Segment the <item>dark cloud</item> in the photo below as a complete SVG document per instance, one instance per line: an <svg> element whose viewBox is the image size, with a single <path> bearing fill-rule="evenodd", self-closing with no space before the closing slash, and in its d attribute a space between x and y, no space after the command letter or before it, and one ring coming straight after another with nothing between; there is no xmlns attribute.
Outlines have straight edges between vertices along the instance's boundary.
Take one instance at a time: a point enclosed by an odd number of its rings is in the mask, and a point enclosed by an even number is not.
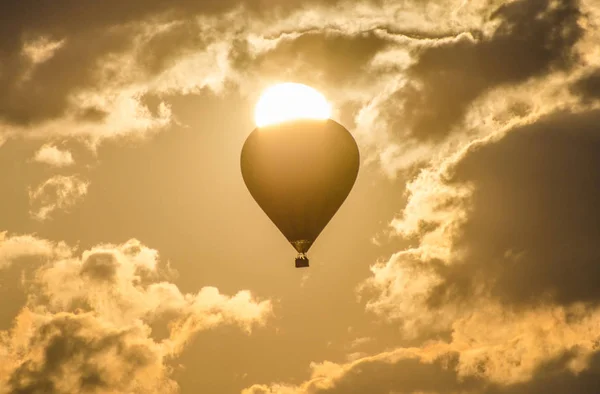
<svg viewBox="0 0 600 394"><path fill-rule="evenodd" d="M108 56L121 57L132 52L133 48L140 43L139 37L144 28L144 23L167 22L176 24L142 44L138 58L141 68L151 75L157 74L186 52L203 50L208 39L193 16L214 15L243 5L253 18L278 11L288 12L306 3L298 1L264 0L245 1L239 0L207 1L180 0L175 2L149 1L121 1L111 0L103 2L61 0L53 3L41 3L33 1L22 1L2 9L4 23L0 27L0 89L4 93L0 99L0 119L17 125L28 125L63 116L70 107L70 96L87 88L96 87L100 82L98 70ZM62 43L43 61L34 61L22 49L28 45L37 44L38 51L44 51L43 43ZM83 119L89 121L103 120L102 110L83 111ZM219 31L212 31L212 41L219 39ZM338 0L328 0L325 4L336 4ZM236 30L233 26L226 25L227 30Z"/></svg>
<svg viewBox="0 0 600 394"><path fill-rule="evenodd" d="M500 23L490 38L476 32L473 37L463 36L453 41L437 44L424 48L418 56L418 61L408 69L407 75L409 83L390 98L384 109L394 130L409 129L411 136L419 140L439 140L447 136L452 126L460 124L472 101L495 87L522 82L532 77L542 75L554 68L567 68L574 60L573 47L583 33L577 23L580 15L579 2L575 0L521 0L504 4L492 14L491 20ZM397 117L403 102L405 117Z"/></svg>
<svg viewBox="0 0 600 394"><path fill-rule="evenodd" d="M245 390L243 394L274 394L280 392L300 394L346 394L367 392L377 394L400 393L421 393L444 394L462 393L475 394L593 394L597 393L600 380L600 353L594 352L590 354L589 361L582 370L575 371L570 364L580 356L576 350L568 350L558 356L543 362L535 369L529 379L514 383L493 382L481 376L465 375L459 373L460 354L452 352L438 356L430 362L417 357L413 358L387 359L381 355L364 359L353 364L338 377L328 376L324 377L331 380L331 384L325 384L318 378L299 387L278 390L279 386L270 387L262 385L257 385Z"/></svg>
<svg viewBox="0 0 600 394"><path fill-rule="evenodd" d="M59 117L64 114L69 106L70 95L96 84L98 80L97 74L100 59L111 54L121 54L131 49L132 43L126 36L135 33L135 29L122 27L107 31L90 29L79 32L74 36L50 36L57 40L65 39L64 43L56 49L50 58L38 64L34 64L29 58L21 53L21 46L15 52L6 54L3 64L3 72L0 76L0 87L4 93L0 99L0 118L12 123L25 125ZM94 116L94 112L85 111L82 115L86 120L98 120L99 116Z"/></svg>
<svg viewBox="0 0 600 394"><path fill-rule="evenodd" d="M87 107L81 111L78 115L78 119L89 122L100 122L106 118L108 114L107 112L101 109L94 107Z"/></svg>
<svg viewBox="0 0 600 394"><path fill-rule="evenodd" d="M588 367L580 372L576 372L569 368L569 363L575 360L576 355L574 351L569 351L562 355L539 366L531 379L523 383L519 383L506 386L495 386L484 392L484 394L564 394L568 393L587 394L593 394L598 392L598 386L600 383L600 353L597 352L591 355Z"/></svg>
<svg viewBox="0 0 600 394"><path fill-rule="evenodd" d="M118 263L116 256L110 252L95 252L97 253L90 254L83 262L81 270L81 275L86 275L95 280L100 281L106 281L111 282L115 280L117 271Z"/></svg>
<svg viewBox="0 0 600 394"><path fill-rule="evenodd" d="M162 363L160 353L151 346L151 342L140 342L135 329L113 330L106 329L97 319L90 315L59 314L55 316L49 321L39 326L31 337L27 346L28 352L8 378L9 392L14 394L69 393L73 392L92 393L105 390L122 392L142 390L139 379L144 370ZM147 392L161 392L161 388L166 389L165 382L160 383L162 366L154 377L157 386L156 390Z"/></svg>
<svg viewBox="0 0 600 394"><path fill-rule="evenodd" d="M232 55L233 64L238 68L244 70L255 70L272 78L292 78L297 81L309 84L321 82L339 88L352 83L354 79L368 72L367 67L369 62L376 54L390 45L389 41L377 35L372 31L354 35L348 35L340 32L319 30L305 33L295 39L289 39L283 38L274 50L261 54L256 58L252 58L248 52L247 43L239 40L236 45L237 49Z"/></svg>
<svg viewBox="0 0 600 394"><path fill-rule="evenodd" d="M179 0L175 2L165 2L158 0L136 0L125 2L117 0L109 0L99 4L93 1L61 0L50 3L40 3L34 0L25 0L4 9L8 23L3 24L1 32L3 49L15 49L16 41L24 34L65 34L113 26L123 25L127 23L161 15L167 15L172 19L177 19L195 14L213 14L229 10L235 6L242 5L252 12L269 12L275 9L292 9L307 2L297 0L292 1L276 0L228 0L210 1ZM319 2L327 4L337 4L340 0L327 0Z"/></svg>
<svg viewBox="0 0 600 394"><path fill-rule="evenodd" d="M177 24L155 35L143 44L143 46L139 52L137 62L150 74L156 74L175 64L177 60L187 52L196 51L203 51L210 42L210 39L206 37L199 31L198 24L192 20L176 22Z"/></svg>
<svg viewBox="0 0 600 394"><path fill-rule="evenodd" d="M595 100L600 99L600 69L596 69L586 75L576 82L572 88L573 92L583 97L584 100Z"/></svg>
<svg viewBox="0 0 600 394"><path fill-rule="evenodd" d="M459 378L456 369L458 362L458 353L450 353L439 357L430 363L425 362L417 358L405 358L397 361L376 359L362 362L353 365L333 387L321 390L316 390L315 393L332 394L355 394L368 392L375 394L387 394L393 392L403 392L407 393L422 392L447 394L459 392L476 393L474 389L481 386L480 379L469 377L463 379Z"/></svg>
<svg viewBox="0 0 600 394"><path fill-rule="evenodd" d="M104 120L107 114L104 108L72 108L72 95L98 86L103 81L117 81L120 68L100 70L109 58L118 59L135 52L135 66L139 68L136 78L151 77L174 65L182 56L205 50L208 44L245 29L227 24L207 28L192 17L198 15L215 15L241 5L246 8L248 18L261 19L277 14L280 18L306 4L299 1L262 0L250 1L234 0L202 2L183 0L175 2L125 2L108 1L101 4L63 0L51 5L31 4L28 0L6 10L5 19L11 21L0 28L0 53L3 59L0 87L4 93L0 101L0 119L19 125L27 125L61 117L69 110L76 110L75 119L96 122ZM575 0L536 0L511 2L501 7L491 16L500 25L490 38L474 31L475 39L464 38L429 45L417 53L417 61L408 71L409 84L395 95L386 106L394 128L409 127L413 136L418 139L442 138L451 126L460 122L470 102L492 87L521 81L548 71L552 67L567 67L571 58L570 49L582 33L577 24L578 4ZM275 49L252 59L244 40L234 42L232 57L235 68L242 70L257 70L271 77L290 77L301 82L312 83L323 81L338 88L367 73L366 66L372 57L391 43L371 32L353 35L321 31L306 32L296 39L283 39ZM61 44L49 52L47 59L35 62L23 52L23 47L44 41ZM441 32L419 32L413 27L405 35L415 38L444 36ZM170 23L147 34L148 23ZM378 26L392 32L397 30L384 18ZM396 115L400 106L404 104L406 116L401 119ZM332 0L323 3L330 6L341 2Z"/></svg>
<svg viewBox="0 0 600 394"><path fill-rule="evenodd" d="M597 241L600 237L600 214L596 207L600 197L600 131L600 112L595 111L582 114L561 113L550 116L534 124L518 128L497 141L475 144L453 168L447 180L451 186L472 185L473 192L465 207L467 214L465 222L460 224L453 240L453 251L462 257L460 263L445 266L440 264L437 270L444 280L433 293L432 304L441 305L450 299L471 297L482 283L498 299L515 305L534 303L543 299L562 304L600 301L600 291L596 279L600 274L600 245Z"/></svg>

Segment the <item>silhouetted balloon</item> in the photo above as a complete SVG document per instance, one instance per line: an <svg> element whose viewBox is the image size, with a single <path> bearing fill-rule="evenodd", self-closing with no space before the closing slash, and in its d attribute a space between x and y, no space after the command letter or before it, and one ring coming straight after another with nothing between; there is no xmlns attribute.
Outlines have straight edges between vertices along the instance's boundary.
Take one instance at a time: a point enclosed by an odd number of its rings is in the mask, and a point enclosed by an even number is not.
<svg viewBox="0 0 600 394"><path fill-rule="evenodd" d="M332 120L297 120L255 129L248 137L242 149L241 158L241 170L244 181L251 194L258 204L303 258L305 254L345 200L354 185L359 170L359 153L357 145L350 133L343 126Z"/></svg>

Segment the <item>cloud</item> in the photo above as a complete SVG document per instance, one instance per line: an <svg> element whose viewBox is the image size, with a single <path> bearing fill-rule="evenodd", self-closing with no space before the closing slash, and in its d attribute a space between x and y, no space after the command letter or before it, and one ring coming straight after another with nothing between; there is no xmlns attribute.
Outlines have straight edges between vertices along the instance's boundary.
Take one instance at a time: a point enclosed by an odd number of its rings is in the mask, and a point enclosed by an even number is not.
<svg viewBox="0 0 600 394"><path fill-rule="evenodd" d="M413 165L423 165L433 157L455 145L460 138L474 133L474 125L482 126L491 119L505 127L511 118L506 115L528 116L539 109L540 99L537 94L540 89L550 92L548 86L555 88L551 97L560 96L557 106L570 99L560 88L571 81L564 73L579 72L588 66L588 56L584 56L594 31L585 22L589 8L578 1L562 0L557 2L537 0L506 2L470 2L467 8L464 3L442 2L436 6L428 2L420 6L408 1L401 10L388 5L379 10L398 17L393 21L374 13L369 6L355 10L351 20L343 5L335 14L325 7L313 10L313 14L327 15L327 24L316 25L310 14L298 12L305 19L283 18L260 33L261 26L245 36L235 36L230 53L231 74L239 85L259 86L279 80L292 78L316 86L325 92L337 109L336 114L354 133L369 162L378 161L390 176ZM428 19L419 16L423 10L450 18L454 23L431 26Z"/></svg>
<svg viewBox="0 0 600 394"><path fill-rule="evenodd" d="M11 236L5 231L0 233L0 269L7 268L17 261L22 258L33 257L41 259L41 262L48 260L60 258L65 258L69 256L71 252L67 245L63 243L56 243L38 238L32 235L21 235Z"/></svg>
<svg viewBox="0 0 600 394"><path fill-rule="evenodd" d="M559 113L511 132L495 143L472 145L465 157L455 165L448 181L450 185L472 184L474 188L468 205L469 214L453 239L453 249L464 255L459 269L451 268L448 274L468 281L464 276L468 271L484 278L494 278L495 283L490 285L491 295L506 302L516 304L534 302L542 296L562 305L579 301L597 302L599 294L590 279L597 271L595 262L600 251L593 240L598 230L595 224L594 207L599 189L600 180L591 169L596 168L600 137L595 126L600 116L597 110L580 114ZM443 286L438 289L442 298L454 290Z"/></svg>
<svg viewBox="0 0 600 394"><path fill-rule="evenodd" d="M595 110L582 113L555 113L532 124L518 127L502 136L473 143L454 164L432 184L427 176L419 178L413 188L421 190L432 190L445 187L456 192L467 187L472 191L468 198L444 200L434 198L417 208L421 223L428 223L434 231L422 230L423 237L441 237L451 256L437 271L443 281L434 291L429 301L434 304L478 294L477 287L483 287L495 298L513 305L536 303L543 299L566 305L577 302L597 302L599 294L591 279L597 272L596 262L600 252L594 239L597 230L594 206L600 181L591 169L597 167L600 136L595 125L600 118L599 112ZM401 220L394 223L400 228L407 223Z"/></svg>
<svg viewBox="0 0 600 394"><path fill-rule="evenodd" d="M424 2L411 0L398 4L377 1L353 2L275 2L267 9L257 2L232 0L212 4L188 2L119 5L66 7L41 20L31 19L45 8L40 7L33 13L16 6L9 17L18 22L8 27L0 46L8 55L1 82L6 103L0 109L0 138L25 138L76 137L95 145L104 140L126 136L146 137L172 124L173 120L168 95L196 93L207 88L218 94L225 92L254 97L268 84L280 78L313 84L324 92L337 107L335 116L352 129L369 161L379 161L388 174L426 162L441 149L439 145L461 131L474 102L494 90L517 85L572 66L579 59L574 48L587 40L591 27L581 23L584 5L568 0L553 2L546 0L506 2L498 0ZM157 106L147 106L146 97L156 98Z"/></svg>
<svg viewBox="0 0 600 394"><path fill-rule="evenodd" d="M565 68L571 65L575 59L572 48L583 33L578 24L578 19L581 14L577 2L570 0L554 1L537 0L512 2L501 5L491 16L491 23L496 22L497 26L491 36L464 36L452 42L427 47L419 54L418 61L407 70L407 77L411 82L398 92L390 104L397 108L403 102L406 115L399 123L406 123L410 130L410 136L422 140L442 138L462 119L472 101L487 90L505 84L514 84L525 81L529 78L549 72L553 68Z"/></svg>
<svg viewBox="0 0 600 394"><path fill-rule="evenodd" d="M527 94L535 80L542 87L553 84L552 80L563 72L575 70L583 64L578 44L582 43L587 32L581 23L584 12L578 1L566 0L557 1L538 0L491 3L481 11L482 21L454 35L429 39L397 41L386 67L381 69L372 64L369 77L372 85L376 79L386 82L375 90L366 89L371 96L361 103L355 114L356 130L362 143L374 150L372 160L378 161L389 175L394 176L397 172L417 165L422 167L431 159L473 138L473 133L483 133L488 127L481 127L491 118L503 128L511 118L503 119L505 110L500 104L509 100L515 115L527 114L538 105L536 95Z"/></svg>
<svg viewBox="0 0 600 394"><path fill-rule="evenodd" d="M273 47L264 46L261 52L256 53L256 45L252 46L250 41L246 39L239 39L235 44L235 50L232 54L233 65L243 73L253 75L255 79L267 74L270 79L283 81L291 79L314 86L321 86L333 85L340 89L350 86L356 85L358 79L368 72L367 67L375 55L391 43L387 38L370 31L354 34L334 29L328 30L319 29L295 34L283 35L273 41ZM285 68L280 66L287 63Z"/></svg>
<svg viewBox="0 0 600 394"><path fill-rule="evenodd" d="M424 392L428 393L521 394L579 392L592 393L600 376L600 337L597 332L600 316L598 292L593 280L597 275L598 248L596 242L599 218L595 217L600 181L595 171L600 151L598 127L600 113L596 108L559 111L523 122L477 140L421 172L408 186L408 202L402 214L391 223L397 234L414 243L414 247L395 253L391 258L372 267L373 274L360 288L360 293L367 301L366 309L401 328L399 335L421 345L357 358L345 363L326 362L312 364L311 378L297 385L284 383L259 384L246 388L246 393ZM435 386L441 376L445 380L443 385Z"/></svg>
<svg viewBox="0 0 600 394"><path fill-rule="evenodd" d="M496 384L474 376L467 377L461 376L456 371L459 355L451 351L431 357L417 350L404 349L364 358L347 364L322 363L312 365L313 375L311 379L299 385L276 384L268 385L254 385L244 390L242 394L308 394L361 393L367 391L371 393L420 393L443 394L459 393L480 394L559 394L570 392L589 394L595 393L595 385L600 373L600 354L596 353L590 358L589 367L582 371L572 371L568 366L576 357L573 353L567 352L543 363L537 368L531 380L512 384Z"/></svg>
<svg viewBox="0 0 600 394"><path fill-rule="evenodd" d="M49 219L54 211L59 210L67 211L73 206L82 200L87 193L89 183L82 180L76 175L66 176L60 175L56 175L41 184L33 190L29 190L29 196L31 208L30 212L33 217L39 220L45 220Z"/></svg>
<svg viewBox="0 0 600 394"><path fill-rule="evenodd" d="M23 46L22 50L24 55L28 57L29 59L34 65L43 63L53 57L56 51L60 49L64 45L65 41L64 40L56 41L52 41L45 37L41 36L36 40L30 42L26 42Z"/></svg>
<svg viewBox="0 0 600 394"><path fill-rule="evenodd" d="M99 245L90 250L83 252L81 259L64 260L52 266L40 269L38 275L39 281L44 284L49 307L63 311L78 308L83 302L92 309L111 319L116 325L148 316L164 316L177 317L172 326L172 346L180 346L194 332L225 322L239 324L247 329L269 311L270 305L267 301L256 305L250 292L242 291L232 297L223 296L215 287L205 287L196 294L182 294L176 286L168 282L158 280L158 255L156 251L145 247L134 239L122 245Z"/></svg>
<svg viewBox="0 0 600 394"><path fill-rule="evenodd" d="M595 126L600 119L598 109L575 113L559 112L476 141L445 160L424 171L408 185L409 198L403 213L391 223L397 234L416 243L415 247L396 253L389 260L372 265L373 274L359 289L367 301L367 309L387 319L400 323L404 334L410 337L450 331L455 321L474 309L489 308L490 303L525 311L542 305L573 306L581 304L598 305L600 295L593 279L598 273L597 261L600 253L596 242L599 218L594 216L600 181L592 169L599 167L600 137Z"/></svg>
<svg viewBox="0 0 600 394"><path fill-rule="evenodd" d="M53 315L36 314L25 309L18 317L19 323L12 331L12 341L2 344L9 347L11 354L7 357L12 363L12 368L3 367L9 375L8 379L5 383L7 390L12 393L42 392L49 393L135 392L142 393L177 393L177 384L168 377L169 369L164 363L164 356L159 345L153 342L149 337L149 328L141 325L119 328L105 324L93 314L81 314L61 313Z"/></svg>
<svg viewBox="0 0 600 394"><path fill-rule="evenodd" d="M592 109L597 103L597 6L591 1L550 0L457 1L351 2L277 2L266 12L260 12L262 2L108 2L92 7L85 1L50 13L44 6L15 8L8 18L16 22L0 27L0 48L4 60L0 83L5 95L0 100L0 141L9 137L37 138L78 137L94 143L127 135L147 136L173 122L168 95L211 89L218 94L232 85L250 97L275 78L294 79L317 85L338 107L337 115L352 129L360 143L390 175L414 165L429 165L408 187L408 205L391 226L414 246L372 267L373 276L361 287L368 310L401 327L400 336L438 340L418 348L401 348L371 356L354 354L348 363L314 363L310 380L298 385L282 383L252 386L249 392L416 392L529 393L580 390L597 379L598 290L593 286L597 261L595 204L598 178L589 169L598 167L595 125L600 118ZM177 389L168 366L195 333L224 324L235 324L246 330L264 323L271 306L245 290L228 297L210 286L186 295L164 277L156 252L133 240L121 245L99 245L79 255L33 236L5 237L0 240L0 268L15 264L23 257L36 257L47 264L36 271L28 302L11 331L0 335L0 382L10 392L171 392ZM42 220L81 201L89 184L74 175L53 177L30 192L32 215ZM72 158L50 144L36 153L36 161L68 165ZM154 325L165 325L166 336L158 340ZM145 97L156 97L158 105L148 107Z"/></svg>
<svg viewBox="0 0 600 394"><path fill-rule="evenodd" d="M459 392L476 394L565 393L565 382L581 388L599 377L600 371L598 361L600 357L598 342L599 336L596 330L600 317L600 309L590 309L583 307L541 307L524 313L511 311L500 305L488 304L471 310L453 323L451 340L447 342L437 341L423 342L420 347L402 347L342 363L327 361L311 364L311 377L298 385L284 383L256 384L246 389L243 394L291 393L296 394L337 393L388 393L392 392L449 394Z"/></svg>
<svg viewBox="0 0 600 394"><path fill-rule="evenodd" d="M63 167L72 165L74 162L71 152L61 150L53 145L45 144L37 151L34 157L35 161L57 167Z"/></svg>
<svg viewBox="0 0 600 394"><path fill-rule="evenodd" d="M258 18L257 5L236 1L225 1L213 4L184 1L167 4L136 2L124 7L113 1L100 7L84 0L75 6L54 7L50 10L40 4L35 7L22 3L6 11L6 17L14 22L3 27L0 48L4 58L0 87L4 93L0 101L0 129L4 135L44 138L58 135L83 137L95 142L128 134L144 134L149 131L160 129L170 122L170 113L164 102L159 113L153 114L141 101L142 95L173 90L180 93L200 90L206 85L213 87L221 86L224 80L219 74L227 73L227 65L218 59L227 49L237 24L241 21L239 6L252 10L252 18ZM237 22L232 20L231 13L237 9Z"/></svg>
<svg viewBox="0 0 600 394"><path fill-rule="evenodd" d="M429 165L407 186L408 202L401 216L391 223L395 233L414 245L371 267L373 274L359 289L368 311L401 328L399 338L422 344L419 348L402 348L369 356L350 354L346 363L313 363L311 379L299 384L279 382L252 385L244 393L347 393L352 392L479 393L562 393L577 390L594 392L590 383L598 379L598 294L591 278L597 277L595 204L599 181L591 170L598 167L595 124L600 120L593 94L595 69L592 46L594 31L589 21L590 4L586 2L514 1L493 8L492 17L469 32L443 38L405 42L399 67L379 73L382 84L356 97L355 122L363 146L375 146L378 160L391 175L416 163ZM383 50L369 58L371 68L383 53L397 49L391 34ZM448 378L443 386L433 387L441 375Z"/></svg>
<svg viewBox="0 0 600 394"><path fill-rule="evenodd" d="M290 63L288 55L295 55L312 73L304 73L299 67L290 78L329 77L325 88L341 101L355 98L361 87L372 87L355 106L370 101L382 80L382 69L398 73L390 60L410 64L419 53L406 48L409 42L421 42L428 45L481 27L486 17L500 2L478 0L465 7L462 0L450 0L440 3L413 1L396 4L368 1L358 4L346 1L292 2L274 2L267 8L260 2L231 0L212 4L187 1L166 4L132 2L127 7L111 2L100 7L84 2L50 11L39 4L33 12L24 2L6 14L14 23L3 28L0 44L5 60L0 85L5 93L0 101L0 133L5 137L47 138L55 135L81 137L95 143L104 139L132 135L142 136L168 126L172 120L168 103L162 102L156 112L144 104L144 95L154 95L161 100L168 94L197 92L206 87L218 92L227 86L238 85L244 93L255 94L274 73L283 76L282 70ZM252 79L248 77L248 70L259 70Z"/></svg>
<svg viewBox="0 0 600 394"><path fill-rule="evenodd" d="M600 99L600 68L589 73L576 82L572 88L574 92L582 97L587 100L596 100Z"/></svg>
<svg viewBox="0 0 600 394"><path fill-rule="evenodd" d="M225 324L237 325L249 333L256 326L264 325L272 312L271 301L257 300L249 291L241 291L232 296L223 295L215 287L205 287L195 294L184 294L172 283L165 280L170 270L159 262L157 251L149 248L134 239L120 245L104 244L85 251L78 257L74 254L51 252L52 244L35 238L11 237L6 241L9 245L30 243L29 254L54 255L38 268L26 287L29 297L26 305L18 315L11 330L0 332L0 392L39 392L52 393L97 392L178 393L178 384L170 378L174 368L169 365L196 333ZM167 335L160 339L155 331L159 324L165 327ZM39 248L36 243L42 243L48 248Z"/></svg>
<svg viewBox="0 0 600 394"><path fill-rule="evenodd" d="M89 7L85 1L76 7L63 7L60 12L47 13L42 5L34 12L17 6L8 17L16 22L6 27L0 46L7 55L0 86L6 93L0 103L0 139L20 137L43 139L59 136L81 138L94 146L104 140L127 136L146 137L173 123L169 94L193 94L207 88L218 94L225 92L255 97L265 85L284 78L312 84L325 92L337 108L335 116L352 129L368 161L380 163L389 176L415 165L422 165L443 149L448 140L467 131L476 101L496 90L512 87L590 62L594 39L593 3L570 0L501 1L495 0L406 1L399 4L378 1L350 2L275 2L266 8L260 2L231 0L212 4L183 1L166 4L133 2L125 8L117 4ZM157 106L147 106L146 97L156 98ZM43 20L33 16L45 14Z"/></svg>
<svg viewBox="0 0 600 394"><path fill-rule="evenodd" d="M243 391L242 394L271 394L280 393L285 394L332 393L362 393L367 391L371 393L411 392L451 393L462 390L467 393L471 382L459 382L454 367L457 361L456 355L451 353L433 355L424 357L426 352L421 352L417 349L399 349L394 351L382 353L378 355L364 358L345 364L337 364L329 362L315 363L311 365L312 374L310 379L298 386L281 384L269 385L255 385ZM431 376L437 377L432 380Z"/></svg>

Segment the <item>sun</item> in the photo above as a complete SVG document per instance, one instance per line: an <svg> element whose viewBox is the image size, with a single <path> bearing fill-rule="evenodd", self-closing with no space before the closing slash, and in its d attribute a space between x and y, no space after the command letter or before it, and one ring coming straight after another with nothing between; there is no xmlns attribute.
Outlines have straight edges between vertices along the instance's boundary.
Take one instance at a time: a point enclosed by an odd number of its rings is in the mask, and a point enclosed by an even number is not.
<svg viewBox="0 0 600 394"><path fill-rule="evenodd" d="M316 90L306 85L287 82L289 83L281 83L270 87L263 92L255 108L255 122L258 127L262 127L276 124L298 119L316 119L325 120L331 117L331 107L324 96Z"/></svg>

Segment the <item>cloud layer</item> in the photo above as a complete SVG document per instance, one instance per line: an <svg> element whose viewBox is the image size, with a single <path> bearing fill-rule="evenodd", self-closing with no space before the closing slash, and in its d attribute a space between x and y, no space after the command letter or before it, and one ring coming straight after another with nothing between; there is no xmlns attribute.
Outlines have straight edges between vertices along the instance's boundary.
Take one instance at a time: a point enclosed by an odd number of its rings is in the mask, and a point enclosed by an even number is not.
<svg viewBox="0 0 600 394"><path fill-rule="evenodd" d="M252 99L267 85L281 79L307 83L323 91L336 107L335 117L352 129L367 165L373 164L402 185L407 176L407 202L389 228L407 246L372 266L370 275L358 289L368 313L397 328L398 341L409 342L370 355L355 353L345 362L313 362L310 377L301 383L263 382L247 388L246 393L438 393L517 394L594 392L600 371L597 329L600 317L597 277L600 182L596 169L600 167L600 51L600 7L592 0L361 1L192 1L74 2L64 0L46 6L25 1L4 14L9 23L0 25L0 144L7 139L36 140L34 160L51 166L43 171L58 171L75 164L69 143L76 141L95 148L107 140L152 136L179 123L173 97L208 91L215 97ZM177 392L173 362L198 332L229 324L247 331L266 322L272 307L246 290L229 296L210 286L193 293L182 292L169 278L172 272L158 261L158 253L133 239L123 244L98 245L81 253L69 246L30 235L16 236L0 233L0 270L35 260L39 267L22 280L28 298L10 330L0 332L0 393ZM29 189L30 215L41 225L65 212L73 212L91 189L89 177L44 172L44 181Z"/></svg>
<svg viewBox="0 0 600 394"><path fill-rule="evenodd" d="M416 157L426 164L407 185L407 205L391 223L392 233L412 245L371 267L372 275L357 288L367 310L399 328L399 337L420 345L351 358L350 362L313 362L311 378L300 384L275 383L251 385L244 393L405 393L540 393L593 392L600 376L597 326L600 311L594 278L598 277L598 219L594 213L600 190L600 180L595 169L599 167L598 97L595 91L598 58L589 45L595 34L589 27L598 22L598 9L583 1L516 1L497 6L481 29L415 47L413 60L402 72L408 77L381 95L375 104L362 110L356 120L380 126L380 161L393 173L411 161L398 164L394 156L405 156L412 143L394 142L394 129L405 139L421 141L411 146L438 146L435 150L422 150Z"/></svg>
<svg viewBox="0 0 600 394"><path fill-rule="evenodd" d="M312 364L312 378L299 385L280 383L248 387L247 393L341 393L360 392L455 393L537 393L594 392L598 378L600 305L595 280L599 256L596 239L599 219L594 216L594 206L600 195L600 180L596 175L600 136L597 126L600 116L597 110L581 112L560 112L474 142L437 167L423 171L411 184L408 204L402 216L392 223L400 235L417 239L418 246L395 254L389 260L372 266L373 276L361 285L360 292L367 300L367 310L400 327L399 335L418 340L419 347L403 348L362 357L348 363L325 362Z"/></svg>
<svg viewBox="0 0 600 394"><path fill-rule="evenodd" d="M66 211L82 200L87 193L89 183L81 179L76 175L66 176L60 175L56 175L47 180L29 192L29 196L31 208L30 212L33 217L39 220L45 220L51 217L52 213L57 210Z"/></svg>
<svg viewBox="0 0 600 394"><path fill-rule="evenodd" d="M271 302L257 300L246 290L231 296L222 295L215 287L205 287L195 294L184 294L173 284L163 279L170 271L159 263L157 252L132 239L121 245L100 245L84 252L78 257L64 244L55 244L29 236L8 236L4 234L0 244L2 266L16 263L21 256L40 257L42 264L25 284L29 296L27 303L19 313L11 329L0 333L0 391L13 393L38 392L52 393L105 392L165 393L178 391L178 384L170 378L174 368L169 361L175 358L196 333L225 324L237 325L248 332L254 327L264 324L271 313ZM161 326L166 332L162 339L156 335Z"/></svg>

